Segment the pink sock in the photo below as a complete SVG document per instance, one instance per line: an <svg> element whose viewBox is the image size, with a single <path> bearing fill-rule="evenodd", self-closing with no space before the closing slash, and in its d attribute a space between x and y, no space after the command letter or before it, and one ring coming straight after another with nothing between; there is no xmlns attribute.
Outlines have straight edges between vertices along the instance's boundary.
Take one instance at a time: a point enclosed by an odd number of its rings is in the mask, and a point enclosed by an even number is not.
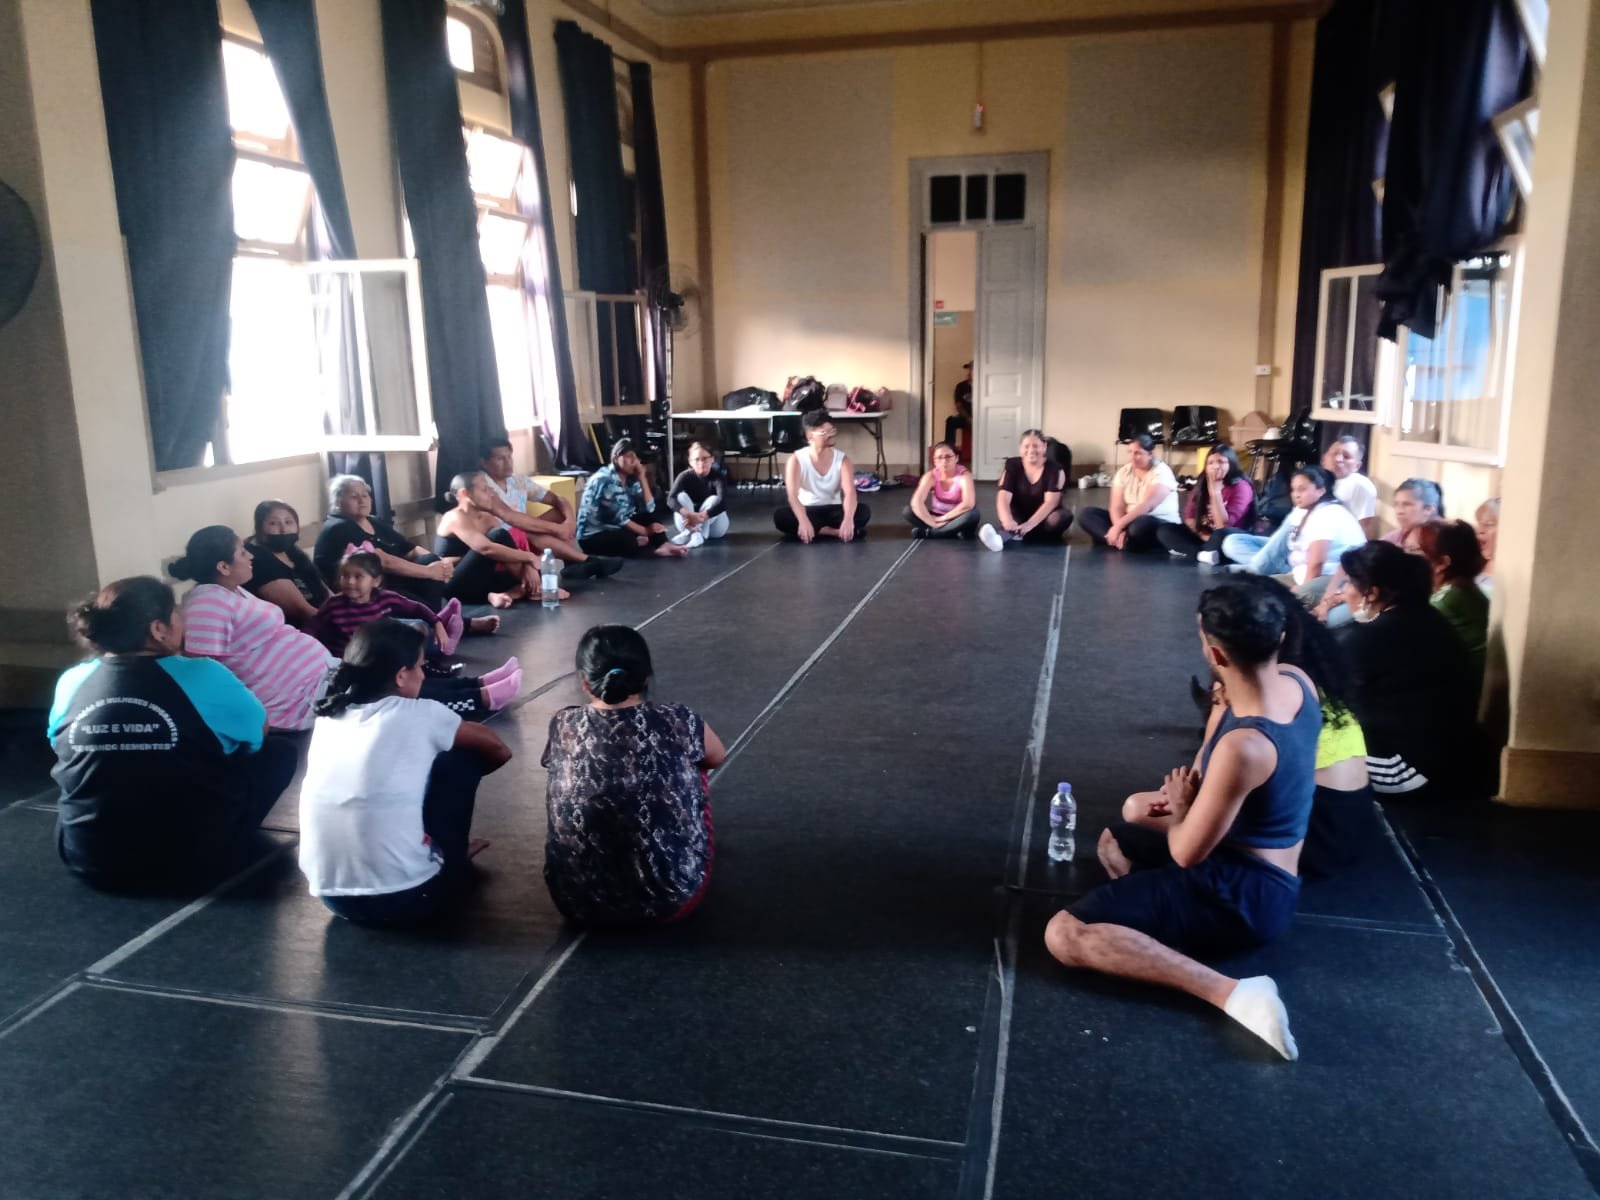
<svg viewBox="0 0 1600 1200"><path fill-rule="evenodd" d="M465 631L466 624L461 612L460 600L453 598L438 611L439 620L444 624L447 636L446 643L442 648L444 655L454 654Z"/></svg>
<svg viewBox="0 0 1600 1200"><path fill-rule="evenodd" d="M491 711L498 711L516 697L520 689L522 678L521 670L514 670L511 674L490 683L485 676L483 687Z"/></svg>
<svg viewBox="0 0 1600 1200"><path fill-rule="evenodd" d="M480 680L483 685L487 686L520 671L520 665L517 657L511 656L502 665L480 676Z"/></svg>

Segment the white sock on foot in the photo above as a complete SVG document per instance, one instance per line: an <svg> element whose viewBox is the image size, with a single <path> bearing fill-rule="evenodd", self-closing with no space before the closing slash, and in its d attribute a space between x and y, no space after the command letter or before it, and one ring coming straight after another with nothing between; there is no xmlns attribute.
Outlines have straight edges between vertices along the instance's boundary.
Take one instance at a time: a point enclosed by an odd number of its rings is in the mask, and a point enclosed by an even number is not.
<svg viewBox="0 0 1600 1200"><path fill-rule="evenodd" d="M1000 552L1003 548L1003 541L993 525L985 523L978 532L978 538L983 545L992 552Z"/></svg>
<svg viewBox="0 0 1600 1200"><path fill-rule="evenodd" d="M1296 1044L1290 1031L1287 1013L1274 982L1270 976L1258 976L1240 980L1224 1005L1224 1013L1273 1047L1287 1060L1294 1061L1299 1056Z"/></svg>
<svg viewBox="0 0 1600 1200"><path fill-rule="evenodd" d="M1219 554L1215 551L1203 550L1196 555L1197 561L1205 565L1217 565L1219 561Z"/></svg>

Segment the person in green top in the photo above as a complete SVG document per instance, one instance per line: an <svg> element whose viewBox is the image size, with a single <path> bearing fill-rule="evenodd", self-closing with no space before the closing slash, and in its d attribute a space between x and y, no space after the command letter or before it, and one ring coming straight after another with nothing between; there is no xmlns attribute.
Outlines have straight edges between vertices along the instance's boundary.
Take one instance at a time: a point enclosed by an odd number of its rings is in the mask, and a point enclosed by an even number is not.
<svg viewBox="0 0 1600 1200"><path fill-rule="evenodd" d="M1467 522L1434 520L1417 525L1407 535L1407 549L1415 548L1429 563L1433 577L1432 605L1444 616L1465 644L1480 680L1485 662L1490 600L1477 584L1477 577L1484 567L1484 558L1476 532Z"/></svg>

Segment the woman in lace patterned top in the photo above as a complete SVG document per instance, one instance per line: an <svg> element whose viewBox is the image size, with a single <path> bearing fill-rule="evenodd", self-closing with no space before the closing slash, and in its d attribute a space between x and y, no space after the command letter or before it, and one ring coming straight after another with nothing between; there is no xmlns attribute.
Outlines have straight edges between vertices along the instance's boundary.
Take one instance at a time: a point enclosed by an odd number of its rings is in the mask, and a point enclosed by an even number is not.
<svg viewBox="0 0 1600 1200"><path fill-rule="evenodd" d="M553 901L568 920L589 925L632 925L662 923L684 918L700 903L709 881L714 847L707 772L724 762L726 751L716 734L697 713L682 705L655 703L644 698L652 671L648 645L632 627L613 625L592 627L580 642L575 660L588 705L563 708L553 716L542 762L548 772L548 826L544 873Z"/></svg>

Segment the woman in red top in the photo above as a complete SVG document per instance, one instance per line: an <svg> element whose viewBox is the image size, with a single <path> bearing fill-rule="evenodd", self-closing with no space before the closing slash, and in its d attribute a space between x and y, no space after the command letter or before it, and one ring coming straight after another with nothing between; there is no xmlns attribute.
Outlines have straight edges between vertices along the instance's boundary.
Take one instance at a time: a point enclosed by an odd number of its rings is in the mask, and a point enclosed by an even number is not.
<svg viewBox="0 0 1600 1200"><path fill-rule="evenodd" d="M1204 549L1220 553L1222 540L1231 533L1244 532L1255 507L1253 487L1242 469L1235 451L1230 445L1219 443L1210 447L1201 477L1191 491L1182 524L1165 523L1156 530L1157 541L1174 556L1193 559Z"/></svg>

